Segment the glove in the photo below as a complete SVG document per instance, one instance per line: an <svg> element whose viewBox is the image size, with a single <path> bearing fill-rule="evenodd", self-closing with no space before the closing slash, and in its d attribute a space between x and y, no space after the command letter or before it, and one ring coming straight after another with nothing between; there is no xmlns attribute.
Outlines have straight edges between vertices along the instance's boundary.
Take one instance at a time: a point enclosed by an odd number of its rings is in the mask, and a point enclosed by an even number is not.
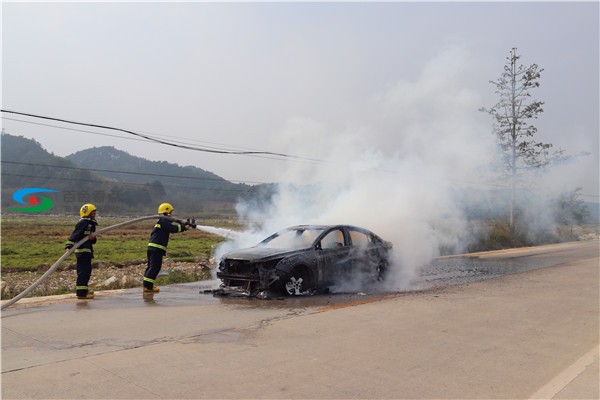
<svg viewBox="0 0 600 400"><path fill-rule="evenodd" d="M195 229L197 225L196 225L194 216L193 218L188 218L185 223L186 224L190 226Z"/></svg>

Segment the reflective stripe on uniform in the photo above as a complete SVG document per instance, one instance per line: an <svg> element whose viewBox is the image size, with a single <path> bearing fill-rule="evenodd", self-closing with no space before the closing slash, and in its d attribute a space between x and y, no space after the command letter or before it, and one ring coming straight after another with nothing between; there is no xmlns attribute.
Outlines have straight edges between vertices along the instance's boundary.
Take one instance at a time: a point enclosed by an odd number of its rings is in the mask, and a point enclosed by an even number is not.
<svg viewBox="0 0 600 400"><path fill-rule="evenodd" d="M161 228L161 225L159 224L157 224L153 227L156 228Z"/></svg>
<svg viewBox="0 0 600 400"><path fill-rule="evenodd" d="M148 243L148 247L153 247L161 249L165 251L168 249L164 246L158 244L152 243Z"/></svg>
<svg viewBox="0 0 600 400"><path fill-rule="evenodd" d="M76 286L76 290L88 290L88 286Z"/></svg>
<svg viewBox="0 0 600 400"><path fill-rule="evenodd" d="M143 280L147 282L154 283L155 281L156 280L146 277L145 276Z"/></svg>
<svg viewBox="0 0 600 400"><path fill-rule="evenodd" d="M79 248L75 250L75 253L91 253L91 249L83 248Z"/></svg>

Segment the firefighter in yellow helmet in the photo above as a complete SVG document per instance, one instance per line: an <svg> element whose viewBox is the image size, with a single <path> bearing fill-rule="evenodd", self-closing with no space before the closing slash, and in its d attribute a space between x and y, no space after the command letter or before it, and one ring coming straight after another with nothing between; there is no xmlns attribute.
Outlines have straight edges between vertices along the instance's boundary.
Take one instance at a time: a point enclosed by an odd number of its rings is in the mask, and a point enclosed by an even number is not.
<svg viewBox="0 0 600 400"><path fill-rule="evenodd" d="M155 281L161 269L163 258L166 254L167 247L170 233L178 233L190 229L190 224L178 221L173 221L166 217L171 217L173 213L174 209L172 205L168 203L161 203L158 208L158 214L161 214L151 233L150 240L147 249L147 257L148 263L144 274L143 283L143 293L159 293L159 288L154 286Z"/></svg>
<svg viewBox="0 0 600 400"><path fill-rule="evenodd" d="M80 218L65 245L65 252L69 251L75 244L87 236L88 240L75 250L75 254L77 262L76 267L77 272L76 285L76 296L80 299L92 299L94 295L93 291L89 290L88 285L92 270L93 246L96 242L96 238L93 233L94 233L98 224L96 220L97 208L92 204L88 203L83 205L80 210Z"/></svg>

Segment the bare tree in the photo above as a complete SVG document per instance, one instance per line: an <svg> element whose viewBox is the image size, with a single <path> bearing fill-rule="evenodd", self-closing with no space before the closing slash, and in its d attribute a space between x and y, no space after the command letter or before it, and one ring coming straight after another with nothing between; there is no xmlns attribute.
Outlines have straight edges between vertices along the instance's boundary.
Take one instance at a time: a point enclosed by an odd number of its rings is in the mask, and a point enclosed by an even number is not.
<svg viewBox="0 0 600 400"><path fill-rule="evenodd" d="M512 185L510 211L510 227L514 227L515 202L516 190L518 177L523 170L542 167L548 164L548 150L553 145L534 141L533 137L538 130L530 121L537 118L539 114L543 112L542 106L544 102L531 99L530 90L539 87L540 72L544 71L535 64L526 67L518 63L519 57L516 48L512 48L503 72L496 81L490 81L496 88L495 93L499 95L499 101L490 109L483 108L480 110L490 114L494 119L494 131L497 137L497 141L502 151L504 157L505 173L511 180Z"/></svg>

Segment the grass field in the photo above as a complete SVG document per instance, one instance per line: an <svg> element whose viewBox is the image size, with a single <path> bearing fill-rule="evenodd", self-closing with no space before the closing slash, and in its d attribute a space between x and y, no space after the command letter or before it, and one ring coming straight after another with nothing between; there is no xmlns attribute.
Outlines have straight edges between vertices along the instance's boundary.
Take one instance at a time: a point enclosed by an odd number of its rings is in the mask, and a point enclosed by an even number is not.
<svg viewBox="0 0 600 400"><path fill-rule="evenodd" d="M1 232L1 260L3 272L12 271L34 271L52 266L64 253L64 245L79 218L39 216L17 217L2 217ZM155 220L147 220L110 231L98 237L97 243L94 247L94 263L129 264L146 260L146 250L150 233L155 223ZM171 260L189 262L208 259L214 246L221 241L221 237L196 230L190 230L183 233L171 235L168 254ZM98 230L128 220L113 218L99 218ZM232 227L232 223L228 221L210 220L212 221L197 221L203 225ZM75 257L71 257L64 262L65 266L74 265Z"/></svg>
<svg viewBox="0 0 600 400"><path fill-rule="evenodd" d="M0 261L3 285L2 292L2 299L12 298L26 288L53 265L64 253L64 245L79 218L62 216L20 215L16 216L2 216L1 225ZM110 289L140 286L146 264L146 252L148 240L155 221L151 219L113 230L99 236L94 248L93 272L91 285L100 284L106 279L120 276L119 283L111 284ZM186 232L171 235L166 259L163 265L163 271L169 271L168 276L160 276L156 283L161 285L196 281L211 278L209 261L215 246L222 241L222 237L193 229ZM58 270L47 279L47 283L31 295L35 296L67 293L73 291L75 280L75 257L72 255L63 262ZM600 230L597 224L581 227L561 227L561 236L558 241L587 240L598 239ZM240 228L238 221L231 219L198 219L197 224L235 230ZM135 218L100 218L98 230ZM495 249L501 244L497 237L489 243L482 243L480 251Z"/></svg>
<svg viewBox="0 0 600 400"><path fill-rule="evenodd" d="M2 299L14 297L47 271L65 252L65 244L79 218L75 217L55 216L3 216L1 222L1 236L0 257L3 286ZM112 289L140 286L147 255L146 251L150 233L156 221L151 219L112 230L100 235L94 247L93 271L91 285L113 275L118 271L122 274L126 271L135 278L110 285ZM162 285L195 281L210 278L210 271L204 267L212 255L212 250L223 238L194 229L171 235L163 269L172 272L165 276L160 276L156 283ZM31 296L38 296L68 293L74 290L76 257L71 255L60 266ZM198 224L233 229L238 227L233 220L198 220ZM98 218L98 230L135 218Z"/></svg>

